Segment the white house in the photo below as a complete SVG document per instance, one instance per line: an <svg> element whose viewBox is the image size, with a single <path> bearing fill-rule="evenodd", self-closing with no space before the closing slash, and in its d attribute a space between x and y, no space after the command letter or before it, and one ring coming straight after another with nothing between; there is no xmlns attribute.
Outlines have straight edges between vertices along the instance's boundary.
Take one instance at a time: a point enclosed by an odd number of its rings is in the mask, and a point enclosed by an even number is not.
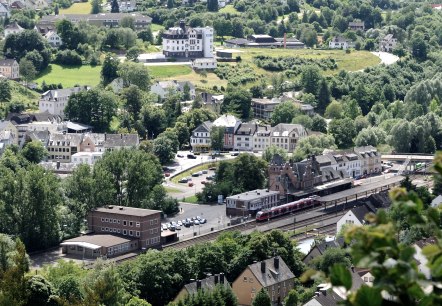
<svg viewBox="0 0 442 306"><path fill-rule="evenodd" d="M10 16L10 11L6 4L4 4L0 3L0 18L5 19L5 18L9 18Z"/></svg>
<svg viewBox="0 0 442 306"><path fill-rule="evenodd" d="M19 69L19 65L17 61L14 59L0 59L0 75L1 75L9 79L19 79L20 77Z"/></svg>
<svg viewBox="0 0 442 306"><path fill-rule="evenodd" d="M17 145L18 143L18 131L14 124L9 121L5 121L1 120L0 123L0 142L2 142L5 146L8 145L13 144Z"/></svg>
<svg viewBox="0 0 442 306"><path fill-rule="evenodd" d="M254 142L253 144L254 137L253 137L256 132L258 128L258 124L253 122L251 123L240 123L239 127L236 130L234 134L234 145L233 149L236 151L253 151L254 147Z"/></svg>
<svg viewBox="0 0 442 306"><path fill-rule="evenodd" d="M259 125L256 132L253 136L253 151L257 152L258 151L262 151L266 150L267 147L270 146L270 139L271 129L270 125Z"/></svg>
<svg viewBox="0 0 442 306"><path fill-rule="evenodd" d="M380 51L385 52L392 52L396 46L397 44L397 40L398 39L394 38L393 34L387 34L380 42Z"/></svg>
<svg viewBox="0 0 442 306"><path fill-rule="evenodd" d="M94 165L96 161L100 160L105 152L80 152L73 154L71 157L71 161L72 163L77 165L82 164Z"/></svg>
<svg viewBox="0 0 442 306"><path fill-rule="evenodd" d="M4 36L5 38L12 34L16 34L21 32L24 31L24 27L23 29L18 23L14 21L14 22L11 23L7 25L4 29Z"/></svg>
<svg viewBox="0 0 442 306"><path fill-rule="evenodd" d="M185 81L178 81L175 80L171 81L158 81L152 84L150 92L157 94L162 100L166 98L170 91L173 91L183 93L186 83L189 88L189 91L190 99L195 99L195 87L191 82Z"/></svg>
<svg viewBox="0 0 442 306"><path fill-rule="evenodd" d="M194 152L209 151L211 147L211 139L210 132L213 125L211 121L208 121L204 122L195 129L192 132L192 134L190 140L190 144Z"/></svg>
<svg viewBox="0 0 442 306"><path fill-rule="evenodd" d="M224 149L227 150L232 150L234 147L234 136L235 132L238 128L241 123L241 121L237 118L235 116L231 115L224 114L218 118L213 122L213 126L222 127L226 128L225 129L224 136Z"/></svg>
<svg viewBox="0 0 442 306"><path fill-rule="evenodd" d="M204 69L213 69L217 68L217 60L214 58L197 58L192 61L191 67L194 69L199 69L197 70Z"/></svg>
<svg viewBox="0 0 442 306"><path fill-rule="evenodd" d="M431 279L431 272L428 266L427 265L428 261L426 257L422 252L422 249L426 246L431 245L436 243L436 240L433 238L427 238L418 241L412 246L415 248L416 252L414 255L414 259L416 260L418 264L418 271L424 275L427 280Z"/></svg>
<svg viewBox="0 0 442 306"><path fill-rule="evenodd" d="M162 41L163 53L166 57L185 58L213 58L213 42L214 30L210 27L201 28L201 27L194 28L190 27L186 27L185 23L183 20L179 22L179 27L173 27L164 32L162 36L163 42Z"/></svg>
<svg viewBox="0 0 442 306"><path fill-rule="evenodd" d="M62 89L56 89L47 91L41 95L39 103L39 112L48 112L49 114L56 115L64 116L64 110L68 102L69 98L72 94L81 92L90 89L84 86L85 87L77 87Z"/></svg>
<svg viewBox="0 0 442 306"><path fill-rule="evenodd" d="M345 50L349 48L353 47L353 42L341 36L336 36L332 38L329 43L329 48L332 49L343 49Z"/></svg>
<svg viewBox="0 0 442 306"><path fill-rule="evenodd" d="M270 140L271 145L274 145L281 148L286 150L288 152L292 152L294 151L299 140L308 136L306 129L302 125L296 124L288 124L280 123L271 129Z"/></svg>
<svg viewBox="0 0 442 306"><path fill-rule="evenodd" d="M354 208L349 211L344 215L337 221L337 229L336 233L339 233L344 225L349 225L360 226L366 224L365 216L369 213L373 212L371 208L370 209L367 205L363 205Z"/></svg>
<svg viewBox="0 0 442 306"><path fill-rule="evenodd" d="M431 203L431 207L435 207L433 208L439 207L442 203L442 195L438 195L436 198L435 197Z"/></svg>
<svg viewBox="0 0 442 306"><path fill-rule="evenodd" d="M51 46L57 48L63 44L61 37L54 31L48 31L44 36L45 38Z"/></svg>

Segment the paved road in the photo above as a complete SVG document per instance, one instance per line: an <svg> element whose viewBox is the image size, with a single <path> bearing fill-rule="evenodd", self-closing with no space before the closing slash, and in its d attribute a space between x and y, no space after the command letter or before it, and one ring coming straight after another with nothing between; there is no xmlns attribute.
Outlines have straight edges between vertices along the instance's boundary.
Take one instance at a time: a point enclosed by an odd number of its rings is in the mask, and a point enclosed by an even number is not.
<svg viewBox="0 0 442 306"><path fill-rule="evenodd" d="M395 63L399 60L399 57L393 54L385 52L370 52L374 55L380 58L381 60L381 64L388 65L394 64Z"/></svg>

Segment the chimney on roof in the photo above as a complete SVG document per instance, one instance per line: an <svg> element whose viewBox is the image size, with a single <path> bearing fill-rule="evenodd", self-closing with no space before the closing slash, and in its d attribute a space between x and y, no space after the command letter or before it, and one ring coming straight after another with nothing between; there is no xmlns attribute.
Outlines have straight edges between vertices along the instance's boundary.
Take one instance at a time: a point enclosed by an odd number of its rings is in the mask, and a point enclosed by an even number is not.
<svg viewBox="0 0 442 306"><path fill-rule="evenodd" d="M319 297L320 293L319 291L316 291L315 294L316 297Z"/></svg>
<svg viewBox="0 0 442 306"><path fill-rule="evenodd" d="M220 279L220 284L224 284L224 273L220 273L219 277Z"/></svg>
<svg viewBox="0 0 442 306"><path fill-rule="evenodd" d="M180 20L179 25L180 29L181 28L184 32L185 30L186 25L185 27L185 21L184 20Z"/></svg>
<svg viewBox="0 0 442 306"><path fill-rule="evenodd" d="M217 285L218 283L218 278L219 278L218 274L215 274L214 277L214 284Z"/></svg>
<svg viewBox="0 0 442 306"><path fill-rule="evenodd" d="M266 265L265 261L261 261L261 272L264 273L266 272Z"/></svg>
<svg viewBox="0 0 442 306"><path fill-rule="evenodd" d="M319 291L322 292L322 293L325 297L327 294L327 289L325 288L323 288Z"/></svg>
<svg viewBox="0 0 442 306"><path fill-rule="evenodd" d="M201 280L198 280L196 281L197 289L198 290L202 289L201 288Z"/></svg>
<svg viewBox="0 0 442 306"><path fill-rule="evenodd" d="M274 266L277 271L279 268L279 257L277 256L275 257L274 258Z"/></svg>

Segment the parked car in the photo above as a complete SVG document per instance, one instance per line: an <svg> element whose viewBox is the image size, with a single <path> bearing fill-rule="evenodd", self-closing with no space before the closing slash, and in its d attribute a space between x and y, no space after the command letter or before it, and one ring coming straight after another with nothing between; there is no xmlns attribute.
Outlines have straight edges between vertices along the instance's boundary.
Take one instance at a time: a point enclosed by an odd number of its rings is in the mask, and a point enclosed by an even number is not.
<svg viewBox="0 0 442 306"><path fill-rule="evenodd" d="M182 158L185 156L181 154L177 154L177 157Z"/></svg>
<svg viewBox="0 0 442 306"><path fill-rule="evenodd" d="M199 172L196 172L191 174L192 177L196 177L200 176Z"/></svg>
<svg viewBox="0 0 442 306"><path fill-rule="evenodd" d="M187 183L188 182L188 178L183 178L179 180L179 183Z"/></svg>
<svg viewBox="0 0 442 306"><path fill-rule="evenodd" d="M176 230L181 230L181 226L177 224L176 227L175 225Z"/></svg>
<svg viewBox="0 0 442 306"><path fill-rule="evenodd" d="M164 173L165 177L169 177L170 175L170 173L165 173L165 175Z"/></svg>
<svg viewBox="0 0 442 306"><path fill-rule="evenodd" d="M199 221L201 223L199 224L204 224L208 221L207 220L203 218Z"/></svg>
<svg viewBox="0 0 442 306"><path fill-rule="evenodd" d="M206 183L206 181L201 181L201 184L205 185Z"/></svg>
<svg viewBox="0 0 442 306"><path fill-rule="evenodd" d="M216 171L216 167L210 167L209 170L212 171Z"/></svg>
<svg viewBox="0 0 442 306"><path fill-rule="evenodd" d="M187 157L189 159L196 159L197 157L196 156L192 154L188 154Z"/></svg>
<svg viewBox="0 0 442 306"><path fill-rule="evenodd" d="M197 220L194 220L194 225L198 225L201 223Z"/></svg>
<svg viewBox="0 0 442 306"><path fill-rule="evenodd" d="M168 228L167 224L162 224L162 228L163 230L167 230Z"/></svg>
<svg viewBox="0 0 442 306"><path fill-rule="evenodd" d="M189 187L193 187L194 185L194 183L193 182L189 182L188 185Z"/></svg>
<svg viewBox="0 0 442 306"><path fill-rule="evenodd" d="M214 176L212 175L208 176L206 176L206 180L213 180L214 178Z"/></svg>
<svg viewBox="0 0 442 306"><path fill-rule="evenodd" d="M183 225L182 221L178 220L180 221L177 222L178 226L182 226Z"/></svg>
<svg viewBox="0 0 442 306"><path fill-rule="evenodd" d="M202 174L207 174L208 172L208 170L202 170Z"/></svg>
<svg viewBox="0 0 442 306"><path fill-rule="evenodd" d="M186 222L183 223L184 226L188 228L189 227L191 226L191 223L186 221Z"/></svg>
<svg viewBox="0 0 442 306"><path fill-rule="evenodd" d="M169 229L172 231L175 231L176 229L176 227L172 225L171 225Z"/></svg>

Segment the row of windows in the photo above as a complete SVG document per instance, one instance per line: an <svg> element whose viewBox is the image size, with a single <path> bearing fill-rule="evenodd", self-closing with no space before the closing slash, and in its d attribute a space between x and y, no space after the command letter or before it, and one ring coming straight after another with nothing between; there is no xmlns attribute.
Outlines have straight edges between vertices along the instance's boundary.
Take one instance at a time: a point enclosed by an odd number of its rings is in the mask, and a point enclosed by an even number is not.
<svg viewBox="0 0 442 306"><path fill-rule="evenodd" d="M48 151L53 152L65 152L69 153L70 151L70 149L68 148L55 148L52 147L48 148Z"/></svg>
<svg viewBox="0 0 442 306"><path fill-rule="evenodd" d="M121 221L119 219L105 218L101 218L101 222L112 223L120 224ZM133 227L135 222L135 224L136 227L140 227L140 222L136 222L124 220L122 221L123 225L124 226L128 226ZM151 221L153 221L152 219ZM152 223L151 224L152 226Z"/></svg>
<svg viewBox="0 0 442 306"><path fill-rule="evenodd" d="M53 160L55 159L59 160L61 159L66 160L64 159L69 160L69 156L63 155L51 155L51 159Z"/></svg>
<svg viewBox="0 0 442 306"><path fill-rule="evenodd" d="M111 232L126 235L140 237L140 231L127 230L125 229L122 230L118 228L115 228L101 227L101 231L104 232Z"/></svg>
<svg viewBox="0 0 442 306"><path fill-rule="evenodd" d="M146 245L153 244L151 245L156 244L160 242L160 237L153 237L155 238L147 239L146 241Z"/></svg>

